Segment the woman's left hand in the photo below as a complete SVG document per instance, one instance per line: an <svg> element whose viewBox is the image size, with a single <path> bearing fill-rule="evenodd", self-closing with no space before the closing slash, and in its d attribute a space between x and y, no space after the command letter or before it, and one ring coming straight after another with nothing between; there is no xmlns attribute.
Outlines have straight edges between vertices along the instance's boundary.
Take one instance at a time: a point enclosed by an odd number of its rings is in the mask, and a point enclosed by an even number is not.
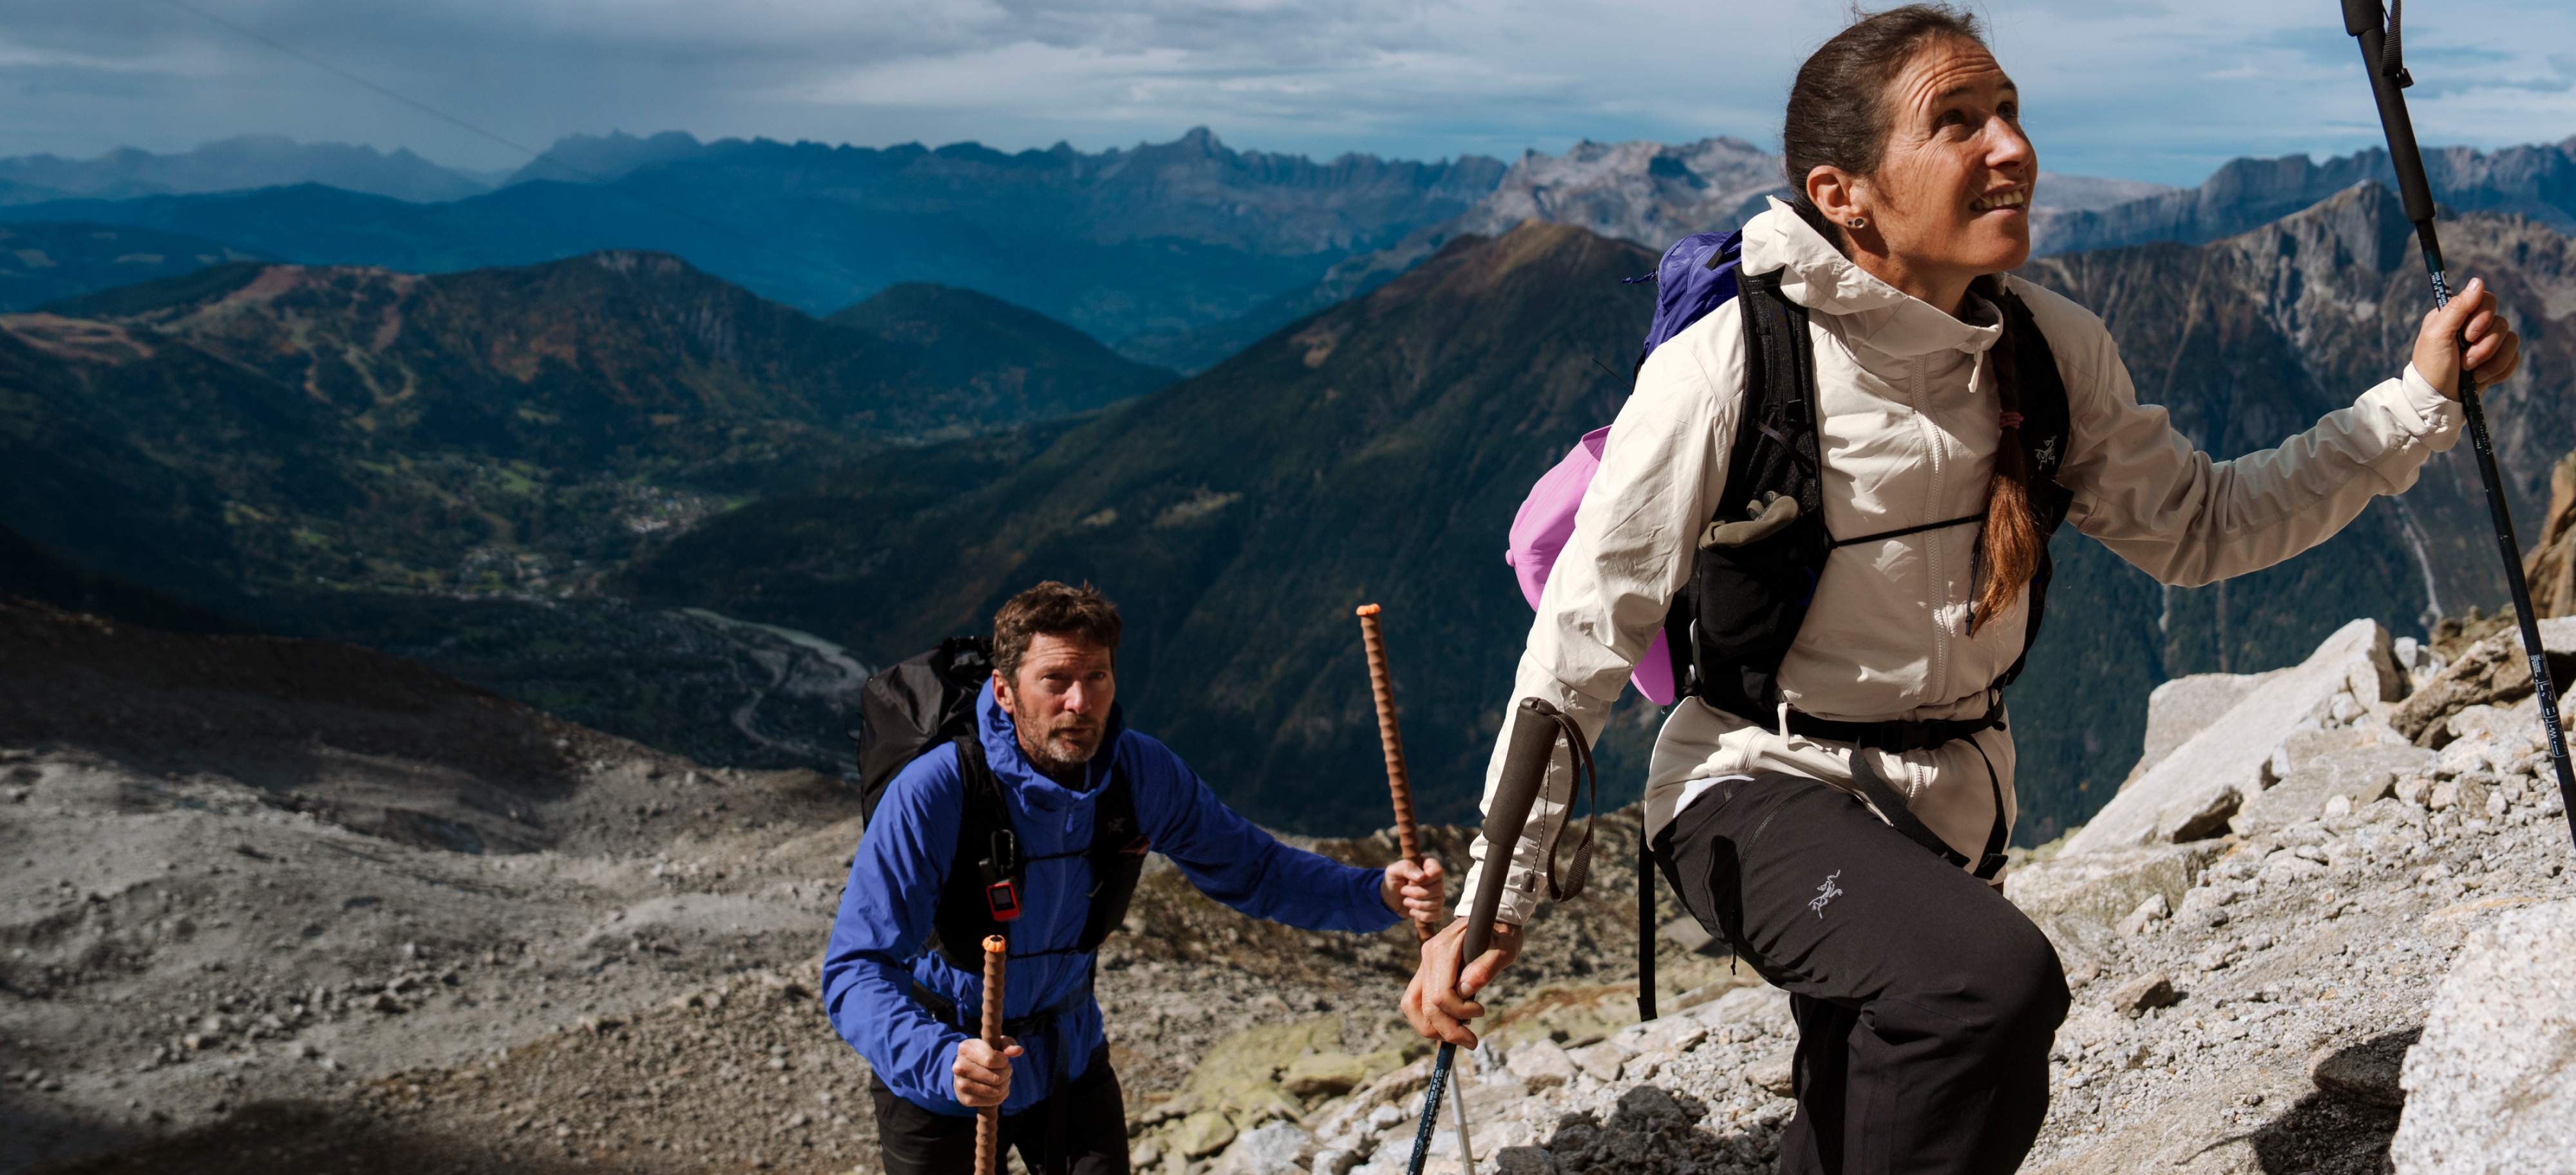
<svg viewBox="0 0 2576 1175"><path fill-rule="evenodd" d="M2414 347L2412 361L2418 373L2447 399L2459 399L2460 345L2464 337L2468 344L2468 364L2482 389L2503 381L2517 370L2521 359L2519 336L2498 313L2498 301L2481 279L2471 281L2447 306L2428 314Z"/></svg>

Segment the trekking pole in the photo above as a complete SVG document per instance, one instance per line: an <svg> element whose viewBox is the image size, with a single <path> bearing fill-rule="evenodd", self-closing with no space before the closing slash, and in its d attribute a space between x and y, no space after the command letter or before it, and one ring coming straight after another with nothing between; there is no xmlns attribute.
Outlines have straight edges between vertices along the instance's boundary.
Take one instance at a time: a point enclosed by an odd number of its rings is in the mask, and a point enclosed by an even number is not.
<svg viewBox="0 0 2576 1175"><path fill-rule="evenodd" d="M1462 1082L1452 1086L1462 1161L1462 1175L1475 1175L1475 1160L1469 1135Z"/></svg>
<svg viewBox="0 0 2576 1175"><path fill-rule="evenodd" d="M1557 709L1540 699L1530 698L1520 702L1506 757L1481 829L1487 855L1471 909L1459 958L1461 970L1486 951L1512 856L1542 786L1558 740ZM1444 1041L1438 1049L1407 1171L1409 1175L1421 1175L1455 1057L1456 1045Z"/></svg>
<svg viewBox="0 0 2576 1175"><path fill-rule="evenodd" d="M2381 0L2342 0L2346 31L2357 39L2370 78L2406 214L2415 227L2429 275L2436 308L2447 307L2451 294L2435 227L2436 209L2402 89L2414 84L2403 64L2397 21L2384 21ZM2467 364L2468 342L2464 335L2459 341L2461 361L2459 399L2471 439L2533 682L2571 836L2576 838L2576 765L2572 765L2559 714L2556 687L2551 679L2524 568L2474 374Z"/></svg>
<svg viewBox="0 0 2576 1175"><path fill-rule="evenodd" d="M1006 964L1006 940L1000 935L985 937L983 944L985 955L981 1039L989 1048L1002 1048L1004 1017L1003 988ZM1001 1109L996 1105L977 1109L977 1120L975 1172L979 1175L998 1175L1001 1156L1000 1127Z"/></svg>
<svg viewBox="0 0 2576 1175"><path fill-rule="evenodd" d="M1409 783L1393 696L1391 679L1383 639L1379 605L1370 602L1355 609L1360 621L1392 802L1400 855L1418 868L1422 859L1417 834ZM1428 939L1432 933L1428 927L1416 922L1417 941Z"/></svg>
<svg viewBox="0 0 2576 1175"><path fill-rule="evenodd" d="M1392 691L1392 680L1384 645L1380 605L1371 602L1355 609L1361 624L1365 653L1385 760L1400 855L1418 868L1422 861L1400 731ZM1474 1161L1468 1131L1463 1085L1455 1087L1454 1099L1465 1175L1474 1175ZM1414 925L1418 941L1427 941L1434 932L1418 921Z"/></svg>

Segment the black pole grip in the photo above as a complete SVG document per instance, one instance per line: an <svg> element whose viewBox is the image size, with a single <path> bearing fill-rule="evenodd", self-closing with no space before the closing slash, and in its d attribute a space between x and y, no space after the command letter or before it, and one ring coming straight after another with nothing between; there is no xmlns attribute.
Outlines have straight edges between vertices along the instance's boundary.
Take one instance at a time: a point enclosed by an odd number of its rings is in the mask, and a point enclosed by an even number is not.
<svg viewBox="0 0 2576 1175"><path fill-rule="evenodd" d="M1460 956L1461 968L1486 951L1513 854L1540 791L1559 740L1558 710L1543 700L1529 697L1519 704L1503 766L1482 827L1486 853Z"/></svg>
<svg viewBox="0 0 2576 1175"><path fill-rule="evenodd" d="M2429 224L2435 217L2435 205L2407 106L2397 80L2383 70L2385 41L2383 8L2378 0L2344 0L2346 32L2356 38L2373 90L2406 216L2417 225Z"/></svg>

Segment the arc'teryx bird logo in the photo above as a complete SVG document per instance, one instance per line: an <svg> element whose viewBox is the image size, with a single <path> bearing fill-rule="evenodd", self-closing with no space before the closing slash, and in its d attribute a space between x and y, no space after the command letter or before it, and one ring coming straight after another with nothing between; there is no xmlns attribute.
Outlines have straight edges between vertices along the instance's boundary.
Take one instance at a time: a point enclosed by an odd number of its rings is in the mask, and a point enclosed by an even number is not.
<svg viewBox="0 0 2576 1175"><path fill-rule="evenodd" d="M1824 908L1834 898L1840 896L1845 892L1835 884L1841 870L1835 870L1818 887L1819 895L1807 904L1815 911L1820 920L1823 916Z"/></svg>

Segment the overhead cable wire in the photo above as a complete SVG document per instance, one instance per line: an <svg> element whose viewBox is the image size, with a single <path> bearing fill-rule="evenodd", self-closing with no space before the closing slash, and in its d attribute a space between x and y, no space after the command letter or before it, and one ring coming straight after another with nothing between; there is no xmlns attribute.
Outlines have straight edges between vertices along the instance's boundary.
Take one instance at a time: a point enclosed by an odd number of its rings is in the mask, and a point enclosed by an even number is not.
<svg viewBox="0 0 2576 1175"><path fill-rule="evenodd" d="M161 0L165 4L484 139L522 153L533 160L548 163L695 224L805 265L812 266L857 284L857 275L839 266L781 247L624 185L619 179L580 167L476 125L349 70L340 67L185 0Z"/></svg>

